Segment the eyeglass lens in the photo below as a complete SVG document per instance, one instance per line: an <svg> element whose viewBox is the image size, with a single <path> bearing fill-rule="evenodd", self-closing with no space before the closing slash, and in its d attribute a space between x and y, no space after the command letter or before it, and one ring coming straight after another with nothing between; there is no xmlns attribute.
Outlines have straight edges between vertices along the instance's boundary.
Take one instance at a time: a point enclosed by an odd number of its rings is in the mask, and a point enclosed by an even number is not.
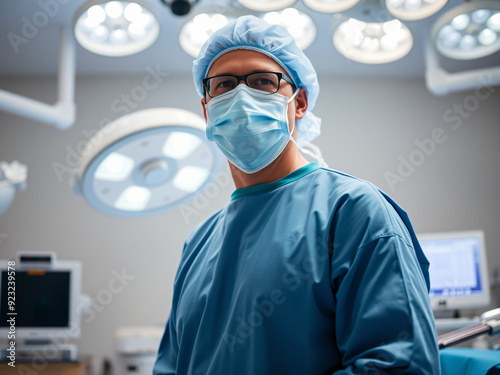
<svg viewBox="0 0 500 375"><path fill-rule="evenodd" d="M264 73L254 73L247 76L246 80L246 84L251 88L263 91L269 93L274 93L278 91L279 87L279 75L272 72L266 72ZM212 98L223 94L236 88L239 83L237 77L227 75L229 76L220 76L209 78L207 81L207 85L208 93Z"/></svg>

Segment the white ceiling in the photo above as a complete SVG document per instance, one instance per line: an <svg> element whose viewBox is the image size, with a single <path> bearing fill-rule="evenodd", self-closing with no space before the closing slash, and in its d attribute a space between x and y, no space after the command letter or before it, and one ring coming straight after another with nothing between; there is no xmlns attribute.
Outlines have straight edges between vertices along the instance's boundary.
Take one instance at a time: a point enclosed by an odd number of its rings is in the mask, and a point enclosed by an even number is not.
<svg viewBox="0 0 500 375"><path fill-rule="evenodd" d="M39 75L56 74L58 67L59 43L59 28L63 25L71 25L74 13L86 0L11 0L0 3L0 75ZM345 58L336 51L332 43L335 16L330 14L322 14L309 10L317 26L317 36L312 45L305 51L320 74L371 76L401 76L422 77L425 70L422 44L425 40L425 32L430 29L434 21L439 15L456 6L461 4L466 0L449 0L448 4L436 15L428 19L411 23L407 23L413 32L415 41L414 46L409 55L396 62L379 65L368 65L354 62ZM192 57L182 50L177 39L178 31L187 18L174 16L168 7L159 0L147 0L160 16L161 29L159 38L150 48L134 56L122 57L105 57L96 55L77 45L77 74L105 75L122 74L142 74L147 66L154 66L159 63L162 70L171 73L191 73ZM48 16L50 20L45 27L37 28L36 34L27 38L25 44L19 44L17 53L8 38L10 32L23 37L22 29L27 20L32 21L36 14L43 11L42 4L57 4L58 9ZM230 3L239 6L235 0L200 0L194 7L194 11L217 4L220 10L222 5ZM467 63L469 67L490 65L492 58ZM455 63L444 61L452 70L463 69ZM294 5L301 9L307 9L301 0ZM493 57L498 65L498 53Z"/></svg>

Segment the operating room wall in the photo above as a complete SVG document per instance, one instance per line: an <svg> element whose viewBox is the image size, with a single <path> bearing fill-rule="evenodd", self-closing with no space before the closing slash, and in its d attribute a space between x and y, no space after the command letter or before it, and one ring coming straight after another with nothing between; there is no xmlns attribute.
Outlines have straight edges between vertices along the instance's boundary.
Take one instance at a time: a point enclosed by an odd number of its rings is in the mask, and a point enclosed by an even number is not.
<svg viewBox="0 0 500 375"><path fill-rule="evenodd" d="M77 259L83 262L83 291L96 301L82 324L82 338L78 341L80 352L93 355L97 359L113 355L113 337L119 326L163 325L169 313L173 282L184 240L195 225L224 205L235 187L224 175L215 178L216 188L209 198L204 196L188 207L146 218L118 218L99 213L72 191L72 173L78 169L78 160L88 136L109 120L115 119L126 113L153 107L178 107L203 115L190 76L154 72L154 66L141 75L121 77L78 77L76 84L77 120L72 128L62 131L38 122L0 111L0 161L20 161L28 166L28 189L18 193L11 207L0 219L0 258L14 258L17 251L36 250L54 251L60 259ZM438 97L429 94L422 79L357 78L320 76L321 92L314 112L323 118L322 136L317 140L326 161L331 167L371 181L388 193L409 212L417 233L480 229L485 230L490 270L500 267L500 200L498 194L500 190L500 88L481 87L477 90ZM0 88L51 103L56 102L56 82L54 77L2 77ZM121 291L108 293L118 274L126 275ZM153 87L144 85L145 80L158 83Z"/></svg>

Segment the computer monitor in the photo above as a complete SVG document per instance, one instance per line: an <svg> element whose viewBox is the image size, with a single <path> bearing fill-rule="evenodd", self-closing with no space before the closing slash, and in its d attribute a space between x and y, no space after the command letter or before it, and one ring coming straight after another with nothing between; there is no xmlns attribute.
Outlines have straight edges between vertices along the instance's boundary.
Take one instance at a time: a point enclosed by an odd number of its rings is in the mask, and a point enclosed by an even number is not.
<svg viewBox="0 0 500 375"><path fill-rule="evenodd" d="M434 311L485 307L490 303L487 258L483 231L468 231L464 232L434 233L417 235L422 248L430 263L430 298L432 307Z"/></svg>
<svg viewBox="0 0 500 375"><path fill-rule="evenodd" d="M0 337L7 338L10 327L9 319L15 316L15 338L32 342L48 342L55 341L62 342L66 340L79 338L81 329L80 316L80 302L82 278L81 267L81 261L58 261L53 253L19 253L15 265L9 267L9 261L0 259ZM15 305L9 305L9 301L14 301ZM15 300L7 297L14 296Z"/></svg>

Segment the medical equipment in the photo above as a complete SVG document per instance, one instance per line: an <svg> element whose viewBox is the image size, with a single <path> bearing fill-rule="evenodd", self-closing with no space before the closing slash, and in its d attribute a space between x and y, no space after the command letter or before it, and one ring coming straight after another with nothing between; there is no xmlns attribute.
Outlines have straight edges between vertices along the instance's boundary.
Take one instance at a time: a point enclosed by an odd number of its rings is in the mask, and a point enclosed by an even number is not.
<svg viewBox="0 0 500 375"><path fill-rule="evenodd" d="M490 301L490 297L486 251L483 231L458 232L425 234L418 235L419 241L426 256L430 262L430 275L431 285L429 294L433 310L436 312L487 306Z"/></svg>
<svg viewBox="0 0 500 375"><path fill-rule="evenodd" d="M160 18L155 8L145 0L123 1L95 0L86 2L78 8L73 17L75 38L83 48L99 55L115 57L132 55L140 52L150 47L157 39L160 32Z"/></svg>
<svg viewBox="0 0 500 375"><path fill-rule="evenodd" d="M340 23L335 29L333 36L333 44L338 51L348 59L366 64L384 64L399 60L408 55L412 49L414 44L414 40L412 26L401 22L400 20L392 17L381 6L380 2L371 0L366 0L362 4L346 11L343 17L339 19ZM380 17L381 12L385 12L384 17Z"/></svg>
<svg viewBox="0 0 500 375"><path fill-rule="evenodd" d="M13 163L0 162L0 216L8 209L14 198L16 190L22 191L26 188L27 170L26 166L16 161L12 162Z"/></svg>
<svg viewBox="0 0 500 375"><path fill-rule="evenodd" d="M82 277L81 262L77 261L58 261L55 253L41 252L19 252L16 261L0 260L0 337L7 338L18 343L20 339L25 341L23 346L15 346L16 358L30 357L36 352L41 353L50 349L52 359L75 360L77 356L76 345L68 342L72 339L80 338L80 302ZM9 298L11 292L15 289L15 299ZM2 358L5 358L5 349L2 347Z"/></svg>
<svg viewBox="0 0 500 375"><path fill-rule="evenodd" d="M500 333L500 308L499 308L485 312L481 315L479 323L473 325L449 332L438 337L438 344L440 349L451 346L456 345L460 343L485 334L489 334L491 336Z"/></svg>
<svg viewBox="0 0 500 375"><path fill-rule="evenodd" d="M500 83L500 66L493 64L485 66L481 59L487 56L494 56L497 60L500 47L500 3L496 1L471 1L455 7L439 17L426 35L424 47L426 72L425 76L427 89L435 95L446 95L453 92L477 89L484 87L492 87ZM456 61L452 68L446 61L450 59ZM467 64L467 61L475 61L475 64Z"/></svg>
<svg viewBox="0 0 500 375"><path fill-rule="evenodd" d="M117 330L115 338L116 360L116 370L115 375L151 375L156 358L157 352L163 333L163 327L123 327Z"/></svg>
<svg viewBox="0 0 500 375"><path fill-rule="evenodd" d="M199 1L197 0L169 0L171 1L166 0L162 0L163 3L170 8L173 14L177 16L184 16L188 14L191 10L194 5Z"/></svg>
<svg viewBox="0 0 500 375"><path fill-rule="evenodd" d="M66 27L62 27L60 33L61 34L58 79L58 101L52 105L14 93L5 91L0 89L0 109L22 116L52 125L59 129L64 130L69 128L73 125L76 115L76 104L74 98L75 72L75 57L76 59L75 45L70 30Z"/></svg>
<svg viewBox="0 0 500 375"><path fill-rule="evenodd" d="M223 156L214 144L206 140L204 119L192 112L175 108L152 108L129 114L119 118L101 129L90 139L84 152L78 174L75 178L75 192L81 194L93 208L110 215L132 217L145 216L167 211L190 201L210 185L223 166Z"/></svg>

